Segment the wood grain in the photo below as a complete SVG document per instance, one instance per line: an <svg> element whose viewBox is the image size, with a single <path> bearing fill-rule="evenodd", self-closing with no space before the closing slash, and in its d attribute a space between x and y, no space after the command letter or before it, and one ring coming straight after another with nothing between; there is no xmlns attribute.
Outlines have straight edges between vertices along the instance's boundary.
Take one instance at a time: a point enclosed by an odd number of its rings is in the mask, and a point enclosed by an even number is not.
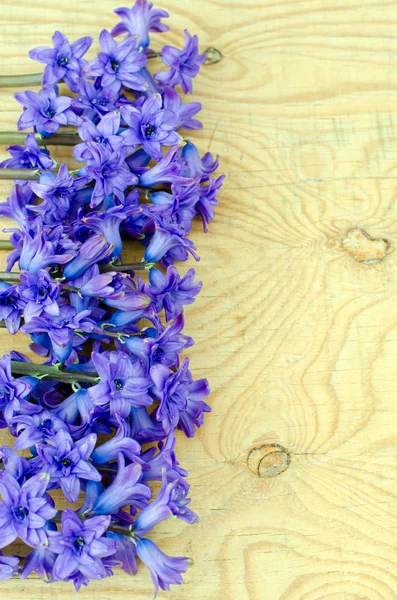
<svg viewBox="0 0 397 600"><path fill-rule="evenodd" d="M165 38L172 44L181 43L183 27L199 35L203 49L211 45L222 51L223 61L204 68L195 85L195 98L203 102L204 131L193 135L201 150L222 154L222 171L228 174L216 219L208 236L195 226L193 236L202 257L197 269L205 285L198 302L187 310L187 330L197 341L190 353L194 375L210 378L212 413L195 440L178 439L182 464L189 470L194 507L202 521L191 528L175 522L159 525L154 538L166 552L191 555L195 562L182 588L174 588L169 598L197 600L397 600L397 417L395 396L397 388L397 204L397 4L392 0L195 0L169 0L158 5L170 9L172 30ZM115 24L110 10L119 4L114 0L70 0L67 4L50 0L1 0L0 64L3 74L37 70L27 57L29 48L47 43L56 25L73 39ZM81 599L151 599L153 589L143 566L135 579L122 574L81 591ZM69 599L69 586L47 586L36 580L0 582L1 598ZM362 254L348 251L342 240L355 228L386 245L376 264L361 263ZM0 129L13 128L20 111L10 90L1 90ZM25 338L16 335L14 347L25 350ZM3 350L10 349L11 339L2 332Z"/></svg>

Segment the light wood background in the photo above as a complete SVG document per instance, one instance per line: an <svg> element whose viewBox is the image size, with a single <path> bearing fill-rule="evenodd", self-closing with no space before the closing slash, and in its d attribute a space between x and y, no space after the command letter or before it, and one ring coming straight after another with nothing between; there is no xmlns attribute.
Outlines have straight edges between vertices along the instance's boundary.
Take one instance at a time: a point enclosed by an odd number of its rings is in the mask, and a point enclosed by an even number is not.
<svg viewBox="0 0 397 600"><path fill-rule="evenodd" d="M178 439L181 462L190 472L194 508L202 521L191 528L180 522L159 525L153 537L169 554L190 555L195 561L183 587L174 587L169 598L197 600L389 600L397 598L397 420L396 401L397 379L397 203L397 3L391 0L163 0L158 6L170 9L173 30L163 38L178 46L184 27L200 36L202 50L215 45L225 56L219 64L205 67L196 82L194 98L203 102L203 131L192 136L202 150L222 154L222 171L228 174L215 220L207 236L196 226L193 236L202 258L196 270L206 286L197 303L186 311L188 333L197 340L190 353L194 375L210 379L212 413L195 440ZM120 4L115 0L1 0L0 65L3 74L38 70L27 56L29 48L48 43L56 26L73 39L86 34L94 35L117 22L111 11ZM79 597L89 600L153 598L149 575L142 566L135 579L122 574L84 589ZM9 600L24 598L62 600L72 596L68 585L47 586L37 580L0 582L0 597ZM20 111L11 90L0 90L0 129L13 129ZM1 334L3 350L27 348L24 337Z"/></svg>

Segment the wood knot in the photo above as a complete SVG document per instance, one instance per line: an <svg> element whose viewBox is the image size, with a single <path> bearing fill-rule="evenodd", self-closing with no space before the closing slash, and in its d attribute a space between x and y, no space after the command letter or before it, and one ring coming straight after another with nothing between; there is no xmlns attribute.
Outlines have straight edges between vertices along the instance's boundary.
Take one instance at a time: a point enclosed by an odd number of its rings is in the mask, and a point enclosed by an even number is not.
<svg viewBox="0 0 397 600"><path fill-rule="evenodd" d="M287 450L281 446L276 444L265 444L265 445L252 449L248 455L247 464L250 470L255 474L262 478L273 478L282 473L287 469L291 461L290 456Z"/></svg>
<svg viewBox="0 0 397 600"><path fill-rule="evenodd" d="M213 47L209 47L205 52L206 58L204 62L205 65L210 65L215 64L221 61L223 57L220 51L217 49Z"/></svg>
<svg viewBox="0 0 397 600"><path fill-rule="evenodd" d="M359 228L354 228L349 231L342 243L343 248L356 260L365 264L376 264L382 260L386 255L389 245L388 240L380 238L373 238L365 231Z"/></svg>

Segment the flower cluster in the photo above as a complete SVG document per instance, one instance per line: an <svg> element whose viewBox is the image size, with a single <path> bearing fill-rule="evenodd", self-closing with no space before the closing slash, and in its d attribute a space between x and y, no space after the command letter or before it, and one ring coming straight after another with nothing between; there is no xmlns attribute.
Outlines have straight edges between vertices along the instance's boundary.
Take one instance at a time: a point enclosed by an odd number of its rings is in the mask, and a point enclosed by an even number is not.
<svg viewBox="0 0 397 600"><path fill-rule="evenodd" d="M174 263L199 258L189 235L194 217L200 217L206 230L212 219L223 177L212 177L219 163L208 153L201 157L195 145L181 136L180 129L198 129L202 125L195 117L202 107L196 102L183 103L178 89L187 94L205 58L198 50L198 38L186 32L184 49L165 46L159 54L150 49L149 33L169 30L162 20L169 16L145 0L136 0L134 7L115 10L121 21L110 31L100 32L98 56L89 62L84 57L94 41L87 36L72 43L59 31L54 33L52 47L39 47L30 52L31 58L45 64L41 92L26 91L14 95L24 108L17 129L30 129L23 146L9 146L11 158L0 164L16 182L7 200L0 205L0 215L17 221L9 239L13 247L0 283L0 319L11 335L20 332L30 335L30 349L41 359L33 364L25 355L14 351L0 359L0 425L15 437L14 448L0 447L0 549L20 538L30 549L25 557L0 556L0 580L19 573L23 579L34 571L47 582L72 581L77 589L93 580L111 576L117 566L134 575L138 558L149 568L156 591L180 583L190 563L187 558L166 556L148 536L155 525L173 516L191 524L198 519L189 506L187 474L176 458L176 429L192 438L210 408L205 401L210 391L206 379L194 380L183 352L194 343L184 332L184 306L192 303L202 287L191 268L182 277ZM76 141L72 153L80 168L71 171L66 164L58 165L44 145L66 125ZM122 262L127 239L144 248L141 263ZM69 503L78 503L78 509L57 510L51 491L58 489ZM160 55L167 69L152 75L148 65ZM161 482L161 489L153 500L151 483ZM59 84L71 91L61 96ZM17 453L29 449L30 457Z"/></svg>

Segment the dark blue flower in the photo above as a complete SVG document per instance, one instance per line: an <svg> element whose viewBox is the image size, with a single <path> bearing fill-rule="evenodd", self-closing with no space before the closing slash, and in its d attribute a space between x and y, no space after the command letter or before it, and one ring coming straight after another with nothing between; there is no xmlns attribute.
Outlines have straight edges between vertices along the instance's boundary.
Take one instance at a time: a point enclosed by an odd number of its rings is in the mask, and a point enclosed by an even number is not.
<svg viewBox="0 0 397 600"><path fill-rule="evenodd" d="M199 293L202 287L202 282L194 282L195 273L195 269L189 269L184 277L181 278L175 266L169 266L165 275L159 270L153 267L150 271L149 278L148 295L155 299L157 312L160 312L164 307L166 320L174 319L182 313L184 305L193 303L197 294Z"/></svg>
<svg viewBox="0 0 397 600"><path fill-rule="evenodd" d="M58 315L51 315L34 317L27 323L25 323L21 329L24 333L31 333L33 341L39 341L38 334L42 333L47 334L51 344L53 353L60 363L64 363L69 357L72 351L74 335L76 330L84 332L91 332L94 328L93 322L87 319L91 312L90 310L77 312L75 308L69 305L62 305Z"/></svg>
<svg viewBox="0 0 397 600"><path fill-rule="evenodd" d="M169 86L175 87L176 85L181 84L184 93L192 93L192 80L198 73L202 64L205 60L206 54L199 54L198 45L198 39L196 35L192 36L186 29L184 33L185 39L185 47L181 50L171 46L164 46L162 52L162 59L165 64L170 67L169 71L158 73L155 76L158 81Z"/></svg>
<svg viewBox="0 0 397 600"><path fill-rule="evenodd" d="M19 266L21 271L28 271L32 273L36 273L42 269L55 264L64 264L70 261L75 256L76 252L70 248L63 254L57 239L51 239L47 232L42 226L38 220L36 230L23 231L21 234L21 244L22 248L19 252ZM13 267L9 262L7 266L9 270Z"/></svg>
<svg viewBox="0 0 397 600"><path fill-rule="evenodd" d="M67 264L64 270L63 274L66 279L73 280L82 275L90 266L107 258L113 254L113 246L109 244L104 236L100 234L97 234L92 236L82 244L76 257Z"/></svg>
<svg viewBox="0 0 397 600"><path fill-rule="evenodd" d="M84 74L89 77L102 77L102 86L118 85L119 90L122 85L134 90L143 91L147 89L147 84L145 80L139 73L140 69L145 66L147 59L144 53L139 51L137 38L128 35L123 41L118 44L107 30L103 30L99 37L99 41L101 50L96 59L90 63Z"/></svg>
<svg viewBox="0 0 397 600"><path fill-rule="evenodd" d="M71 109L72 99L65 96L58 97L54 89L43 89L37 93L30 91L15 94L16 99L25 109L18 121L18 129L21 130L27 129L32 127L42 135L47 136L56 133L61 125L77 125L79 121L78 117Z"/></svg>
<svg viewBox="0 0 397 600"><path fill-rule="evenodd" d="M121 115L128 128L121 133L126 146L133 148L141 144L146 153L156 160L161 160L162 156L162 146L174 146L182 141L181 136L176 133L177 119L176 115L170 111L162 108L162 99L160 94L153 94L147 98L140 108L134 106L130 104L126 105L121 108Z"/></svg>
<svg viewBox="0 0 397 600"><path fill-rule="evenodd" d="M10 421L15 425L16 433L18 437L14 445L15 450L23 450L40 443L51 442L58 431L63 430L68 431L67 426L63 420L55 415L46 410L32 415L22 414L15 417Z"/></svg>
<svg viewBox="0 0 397 600"><path fill-rule="evenodd" d="M17 571L19 563L19 558L12 556L3 556L0 551L0 580L4 581L10 579Z"/></svg>
<svg viewBox="0 0 397 600"><path fill-rule="evenodd" d="M26 302L20 295L19 290L17 285L12 285L5 282L0 282L0 320L4 320L9 333L14 334L18 332Z"/></svg>
<svg viewBox="0 0 397 600"><path fill-rule="evenodd" d="M92 153L90 147L86 142L92 142L105 146L112 151L118 151L124 146L124 139L117 134L120 127L120 113L117 111L107 113L96 126L91 120L86 117L82 117L82 123L78 130L80 138L84 141L73 148L73 155L75 159L81 162L93 159Z"/></svg>
<svg viewBox="0 0 397 600"><path fill-rule="evenodd" d="M192 510L187 507L191 500L186 497L190 487L187 482L173 478L168 481L167 474L167 470L163 472L162 486L155 500L142 510L136 519L134 525L134 531L138 536L142 536L146 535L159 523L174 516L179 518L191 524L197 521L198 517Z"/></svg>
<svg viewBox="0 0 397 600"><path fill-rule="evenodd" d="M39 198L44 199L42 203L35 205L30 205L27 207L40 214L44 223L52 226L64 221L67 217L70 208L70 204L76 193L77 189L74 176L70 175L67 165L62 164L57 175L52 172L48 171L41 174L39 182L30 182L30 188Z"/></svg>
<svg viewBox="0 0 397 600"><path fill-rule="evenodd" d="M149 32L165 32L169 30L169 27L161 22L161 19L169 17L168 12L160 9L153 8L153 3L148 3L147 0L137 0L131 9L125 7L116 9L113 11L121 18L121 22L116 25L111 32L114 37L127 32L133 36L138 36L140 46L144 48L148 48L150 41L149 36Z"/></svg>
<svg viewBox="0 0 397 600"><path fill-rule="evenodd" d="M21 298L27 303L23 309L25 322L36 316L40 316L42 312L55 316L59 314L59 307L57 301L60 294L60 287L58 283L53 281L47 270L42 269L37 273L22 272L20 276L21 284L17 287Z"/></svg>
<svg viewBox="0 0 397 600"><path fill-rule="evenodd" d="M46 492L50 477L44 473L36 475L20 485L16 479L6 471L0 471L0 492L3 502L0 503L0 547L2 548L10 544L18 537L32 547L42 547L47 545L47 536L45 528L46 523L56 515L57 511L50 502Z"/></svg>
<svg viewBox="0 0 397 600"><path fill-rule="evenodd" d="M33 133L29 133L26 137L24 146L16 145L7 146L7 150L12 158L7 159L0 163L0 168L33 169L50 169L54 167L56 163L49 155L49 151L45 148L40 148L36 137Z"/></svg>
<svg viewBox="0 0 397 600"><path fill-rule="evenodd" d="M51 478L50 483L55 484L60 486L66 498L71 502L76 502L79 496L81 487L81 480L100 481L102 476L95 468L90 460L91 455L95 447L97 438L96 434L90 434L74 443L69 433L64 430L59 430L53 439L48 439L46 444L37 444L37 451L42 463L42 468L48 473Z"/></svg>
<svg viewBox="0 0 397 600"><path fill-rule="evenodd" d="M151 490L147 485L140 483L142 476L142 468L140 464L133 463L125 467L125 461L121 452L118 457L119 461L117 474L113 481L96 500L90 514L97 515L105 515L114 514L127 505L131 505L137 508L142 508L147 505L148 501L151 497Z"/></svg>
<svg viewBox="0 0 397 600"><path fill-rule="evenodd" d="M166 87L162 93L163 99L163 105L164 109L170 111L175 114L177 122L176 128L182 128L194 130L202 129L202 123L196 119L193 118L197 113L201 111L202 107L201 103L197 102L194 102L183 104L180 96L174 88Z"/></svg>
<svg viewBox="0 0 397 600"><path fill-rule="evenodd" d="M144 538L138 538L136 544L137 555L150 571L153 583L155 587L155 597L160 589L170 591L170 584L182 584L183 580L181 573L187 572L188 567L193 563L190 559L183 557L172 557L165 554L161 551L155 543L148 539Z"/></svg>
<svg viewBox="0 0 397 600"><path fill-rule="evenodd" d="M200 427L204 420L204 412L210 412L210 407L203 401L209 394L209 387L206 379L194 381L189 370L189 361L186 357L180 369L174 373L170 373L169 369L163 365L157 364L152 367L150 373L155 385L153 392L160 402L156 417L162 424L166 433L177 427L183 430L188 437L193 437L195 433L195 427Z"/></svg>
<svg viewBox="0 0 397 600"><path fill-rule="evenodd" d="M60 532L48 532L49 544L49 550L58 555L53 568L53 575L55 580L65 580L78 573L89 579L101 579L108 576L101 560L105 557L110 556L116 552L117 546L115 542L104 535L110 524L110 517L104 516L91 518L82 522L73 510L67 509L62 513L62 528Z"/></svg>
<svg viewBox="0 0 397 600"><path fill-rule="evenodd" d="M67 37L63 33L56 31L52 37L54 48L43 46L34 49L29 52L30 58L46 65L43 75L42 81L43 87L52 87L63 79L70 89L76 93L78 90L78 84L83 68L87 63L82 58L91 46L93 41L91 37L83 37L70 44Z"/></svg>
<svg viewBox="0 0 397 600"><path fill-rule="evenodd" d="M109 86L104 87L101 83L101 79L97 78L94 84L83 79L79 80L79 89L78 96L72 100L72 105L74 108L84 110L84 115L94 119L107 113L107 112L116 110L116 103L119 98L119 86L116 82Z"/></svg>
<svg viewBox="0 0 397 600"><path fill-rule="evenodd" d="M133 363L129 357L123 352L106 352L102 354L96 353L92 353L92 359L101 382L96 385L89 388L89 394L95 406L108 407L113 415L120 415L120 417L125 417L129 415L131 406L138 407L152 405L152 399L148 394L148 390L151 384L151 379L145 376L142 366L138 362Z"/></svg>
<svg viewBox="0 0 397 600"><path fill-rule="evenodd" d="M127 167L125 161L125 151L121 150L113 152L108 148L92 142L86 142L86 146L91 154L91 157L86 166L79 170L79 174L83 183L89 183L95 180L95 185L91 200L91 207L95 208L108 196L114 194L122 203L125 197L125 191L128 187L137 183L138 179Z"/></svg>

